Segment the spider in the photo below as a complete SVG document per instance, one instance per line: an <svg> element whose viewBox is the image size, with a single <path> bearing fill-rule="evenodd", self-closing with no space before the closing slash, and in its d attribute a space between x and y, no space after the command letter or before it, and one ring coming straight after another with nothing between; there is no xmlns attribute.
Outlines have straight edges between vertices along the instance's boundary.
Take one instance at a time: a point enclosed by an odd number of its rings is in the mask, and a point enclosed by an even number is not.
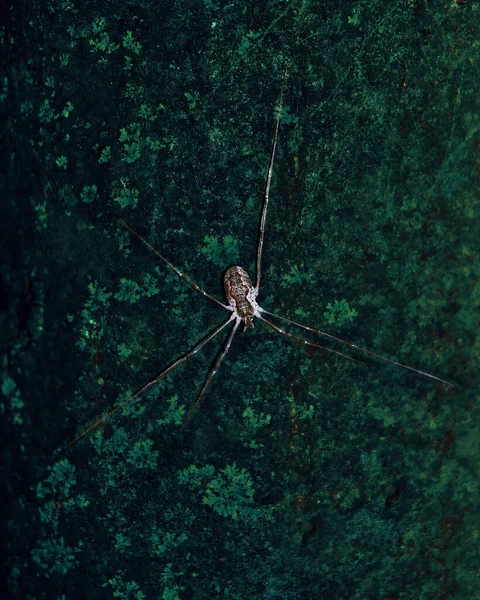
<svg viewBox="0 0 480 600"><path fill-rule="evenodd" d="M216 328L185 354L181 356L138 390L101 417L81 433L65 447L68 448L128 403L140 395L198 352L211 340L229 325L233 325L221 352L207 376L202 387L181 428L184 430L228 352L239 326L243 323L244 331L255 327L253 321L256 317L279 333L306 345L339 355L349 360L365 365L366 363L336 350L309 341L285 330L268 320L264 315L270 316L310 332L336 341L374 357L430 378L453 388L451 383L434 375L391 359L346 340L263 309L257 302L261 279L262 255L265 233L265 226L273 168L276 150L281 114L285 77L284 73L279 100L272 147L266 180L261 214L256 261L256 280L254 286L247 272L241 266L232 266L227 269L223 281L227 304L222 302L201 288L163 256L137 232L121 220L121 225L135 236L144 244L179 277L187 283L196 291L209 299L230 313L228 319Z"/></svg>

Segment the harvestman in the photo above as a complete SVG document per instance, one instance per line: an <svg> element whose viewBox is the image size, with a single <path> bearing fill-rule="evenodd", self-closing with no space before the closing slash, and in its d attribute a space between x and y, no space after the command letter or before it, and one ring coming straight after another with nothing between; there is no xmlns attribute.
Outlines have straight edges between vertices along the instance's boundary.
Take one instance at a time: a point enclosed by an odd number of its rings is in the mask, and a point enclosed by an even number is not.
<svg viewBox="0 0 480 600"><path fill-rule="evenodd" d="M253 285L247 272L239 266L231 266L226 272L224 278L224 288L228 304L224 304L201 288L165 258L125 222L120 224L133 234L149 248L172 270L195 290L231 313L228 319L197 344L187 353L179 358L136 392L104 415L80 434L65 447L68 448L132 400L136 398L184 362L193 356L228 325L234 323L223 349L215 362L183 424L182 431L186 426L229 350L234 336L243 321L244 331L254 327L253 320L256 317L278 332L301 343L339 355L349 360L365 365L362 361L327 347L310 342L305 339L284 330L262 316L268 315L311 332L342 343L375 357L453 387L451 383L431 374L393 360L343 339L284 317L261 308L256 301L260 286L262 253L264 241L266 216L281 113L285 75L280 94L273 143L267 175L261 216L256 263L256 283Z"/></svg>

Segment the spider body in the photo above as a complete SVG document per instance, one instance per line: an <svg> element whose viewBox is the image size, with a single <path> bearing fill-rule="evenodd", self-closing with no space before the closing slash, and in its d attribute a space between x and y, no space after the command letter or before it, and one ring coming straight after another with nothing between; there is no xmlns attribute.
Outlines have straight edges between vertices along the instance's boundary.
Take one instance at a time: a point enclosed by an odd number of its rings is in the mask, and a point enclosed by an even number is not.
<svg viewBox="0 0 480 600"><path fill-rule="evenodd" d="M224 278L224 287L226 296L235 316L244 322L244 331L254 327L253 318L258 315L259 308L256 302L257 291L255 289L247 272L242 268L238 266L232 266L226 272Z"/></svg>

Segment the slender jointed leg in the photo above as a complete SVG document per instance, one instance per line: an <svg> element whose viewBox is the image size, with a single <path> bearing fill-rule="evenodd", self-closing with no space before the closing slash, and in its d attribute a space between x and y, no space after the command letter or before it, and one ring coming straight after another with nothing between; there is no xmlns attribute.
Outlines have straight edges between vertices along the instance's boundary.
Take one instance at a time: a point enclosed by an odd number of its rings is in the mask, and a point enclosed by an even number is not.
<svg viewBox="0 0 480 600"><path fill-rule="evenodd" d="M286 70L285 68L280 94L279 105L274 134L274 138L267 176L260 225L259 244L258 242L256 269L256 280L255 291L258 293L261 277L261 265L263 245L264 241L266 216L269 198L269 194L272 175L277 142L278 133L282 107L283 93L286 75Z"/></svg>
<svg viewBox="0 0 480 600"><path fill-rule="evenodd" d="M120 220L120 224L133 234L149 248L182 279L190 285L194 289L198 292L216 303L225 309L232 311L231 307L224 304L209 294L201 288L194 282L189 278L181 272L169 261L165 258L150 244L141 236L127 224Z"/></svg>
<svg viewBox="0 0 480 600"><path fill-rule="evenodd" d="M331 339L347 345L352 348L359 350L365 353L395 365L422 375L440 382L448 386L453 387L453 384L434 375L404 364L357 345L351 342L325 332L302 324L271 312L261 309L260 310L261 312L277 318L296 326L316 334L322 335Z"/></svg>
<svg viewBox="0 0 480 600"><path fill-rule="evenodd" d="M183 431L191 418L194 412L205 392L210 384L220 365L227 354L229 350L234 336L237 330L240 323L242 322L241 319L237 318L236 322L229 335L223 351L217 359L206 380L194 404L190 410L181 429Z"/></svg>
<svg viewBox="0 0 480 600"><path fill-rule="evenodd" d="M310 342L300 337L285 331L271 322L260 315L257 315L261 320L276 331L301 343L307 345L325 350L331 353L337 354L347 359L360 364L366 365L366 363L335 350L321 345ZM267 312L262 309L262 312Z"/></svg>
<svg viewBox="0 0 480 600"><path fill-rule="evenodd" d="M153 379L147 383L136 392L123 401L101 417L94 423L87 428L65 447L66 449L73 445L84 436L120 409L139 396L149 388L194 355L214 337L228 325L235 317L232 315L229 319L216 328L213 332L208 335L191 349L188 353L182 356L161 372ZM237 322L235 329L238 325Z"/></svg>

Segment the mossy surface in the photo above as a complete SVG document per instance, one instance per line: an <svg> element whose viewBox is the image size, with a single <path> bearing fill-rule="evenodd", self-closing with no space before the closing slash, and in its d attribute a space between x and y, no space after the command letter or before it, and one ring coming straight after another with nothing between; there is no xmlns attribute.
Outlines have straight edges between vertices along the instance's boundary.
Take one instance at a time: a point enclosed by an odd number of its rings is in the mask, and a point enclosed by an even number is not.
<svg viewBox="0 0 480 600"><path fill-rule="evenodd" d="M8 592L12 598L282 599L317 598L367 600L480 598L478 578L478 387L479 255L479 2L311 2L307 0L247 2L52 2L8 11L1 39L5 75L0 90L3 129L1 313L3 418ZM185 432L180 427L220 349L226 330L194 357L66 451L62 448L85 428L176 360L229 316L226 310L197 294L119 223L125 221L203 289L223 300L222 279L226 267L239 263L253 277L260 213L280 88L285 67L284 103L267 220L260 305L453 382L454 388L353 351L367 366L297 344L256 321L256 329L240 333ZM329 340L309 334L307 339L330 347Z"/></svg>

